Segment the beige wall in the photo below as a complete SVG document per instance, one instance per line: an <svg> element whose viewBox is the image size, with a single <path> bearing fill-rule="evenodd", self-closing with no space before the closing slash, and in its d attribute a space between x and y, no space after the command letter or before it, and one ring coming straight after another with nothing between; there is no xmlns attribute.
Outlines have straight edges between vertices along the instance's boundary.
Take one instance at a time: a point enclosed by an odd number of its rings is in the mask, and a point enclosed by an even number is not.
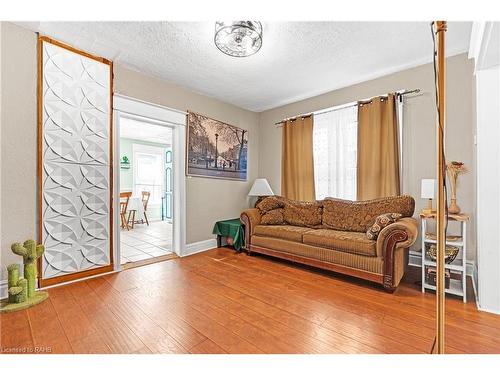
<svg viewBox="0 0 500 375"><path fill-rule="evenodd" d="M1 27L1 157L1 253L1 280L6 278L4 266L12 262L19 262L20 258L10 252L10 243L36 237L36 209L37 205L36 194L37 127L36 116L37 52L35 33L10 23L2 22ZM240 212L248 206L247 194L258 172L259 114L238 108L209 97L198 94L161 80L126 69L118 65L115 69L114 90L118 93L181 110L189 109L243 128L249 130L248 168L248 180L244 182L203 178L187 178L186 186L187 192L187 244L213 238L212 231L213 225L216 220L238 217Z"/></svg>
<svg viewBox="0 0 500 375"><path fill-rule="evenodd" d="M184 111L188 109L245 129L249 131L248 165L249 169L247 182L192 177L188 177L186 181L187 228L186 232L187 244L212 238L213 223L218 220L239 217L239 213L248 206L247 194L254 180L258 176L259 114L238 108L234 106L187 90L172 84L119 66L115 66L114 92L121 94Z"/></svg>
<svg viewBox="0 0 500 375"><path fill-rule="evenodd" d="M36 75L37 62L36 47L36 35L9 23L1 22L1 30L1 123L0 152L1 182L0 191L1 209L0 246L1 280L6 278L5 265L20 261L20 257L13 254L10 249L11 243L21 241L35 237L36 223L36 163L37 157L36 88L37 84Z"/></svg>
<svg viewBox="0 0 500 375"><path fill-rule="evenodd" d="M420 211L426 203L420 198L420 182L422 178L435 178L436 172L435 157L436 153L434 87L433 69L431 63L421 66L341 89L298 102L262 112L260 118L259 176L267 178L275 192L280 192L281 130L273 124L284 118L347 103L397 90L419 88L423 91L421 96L410 98L406 101L404 112L403 180L404 192L416 198L416 212ZM447 160L462 160L471 172L459 179L458 202L464 212L472 213L472 221L468 231L468 242L469 248L468 259L475 260L475 232L474 227L475 199L474 140L475 118L474 106L475 90L472 60L468 60L465 53L447 59L447 129L446 148ZM420 248L420 241L413 248Z"/></svg>
<svg viewBox="0 0 500 375"><path fill-rule="evenodd" d="M241 210L248 206L247 193L255 177L267 177L276 193L280 188L281 131L272 124L285 117L321 109L404 88L421 88L424 95L407 100L405 128L404 177L405 191L415 197L419 211L425 203L419 197L420 178L431 178L435 175L434 108L432 66L425 65L264 112L260 115L190 91L170 83L115 65L115 91L124 95L182 110L190 109L249 130L249 173L247 182L197 178L187 178L187 242L191 243L212 238L211 229L216 220L238 216ZM1 22L1 148L0 237L2 266L20 259L10 252L10 243L35 236L36 228L36 34L9 23ZM471 63L464 54L448 59L448 127L447 148L448 160L463 160L472 172L460 180L458 201L464 211L475 213L474 201L475 185L473 132L474 126L474 85ZM472 228L469 232L469 244L474 243L474 232ZM468 259L475 259L475 252L472 248ZM3 267L1 280L5 278Z"/></svg>

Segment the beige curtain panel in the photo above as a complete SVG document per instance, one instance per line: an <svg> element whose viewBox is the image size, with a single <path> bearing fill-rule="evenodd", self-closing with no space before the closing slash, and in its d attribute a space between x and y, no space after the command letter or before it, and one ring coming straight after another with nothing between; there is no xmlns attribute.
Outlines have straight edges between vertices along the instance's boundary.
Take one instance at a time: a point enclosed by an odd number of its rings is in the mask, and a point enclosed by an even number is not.
<svg viewBox="0 0 500 375"><path fill-rule="evenodd" d="M396 106L396 98L394 94L389 94L388 97L375 97L369 102L359 104L358 111L357 192L357 200L364 200L399 195L400 191L399 160L398 132Z"/></svg>
<svg viewBox="0 0 500 375"><path fill-rule="evenodd" d="M283 126L282 159L281 193L284 197L295 200L306 201L315 201L314 171L313 148L313 116L307 116L305 117L286 121Z"/></svg>

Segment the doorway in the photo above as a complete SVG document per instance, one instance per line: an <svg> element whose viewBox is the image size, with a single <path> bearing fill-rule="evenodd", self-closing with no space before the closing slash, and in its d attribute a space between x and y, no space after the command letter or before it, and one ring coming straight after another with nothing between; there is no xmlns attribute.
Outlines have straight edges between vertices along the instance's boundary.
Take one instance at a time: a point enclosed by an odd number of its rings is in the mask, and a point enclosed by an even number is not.
<svg viewBox="0 0 500 375"><path fill-rule="evenodd" d="M117 269L140 265L168 259L181 255L184 241L185 184L180 174L185 163L180 156L184 153L185 127L185 116L177 111L125 97L115 95L115 156L115 189L115 222L117 223L114 237L116 253L115 264L119 265Z"/></svg>
<svg viewBox="0 0 500 375"><path fill-rule="evenodd" d="M172 185L172 135L173 131L171 127L122 116L120 123L120 248L120 261L122 265L173 255L172 245L172 215L171 211Z"/></svg>

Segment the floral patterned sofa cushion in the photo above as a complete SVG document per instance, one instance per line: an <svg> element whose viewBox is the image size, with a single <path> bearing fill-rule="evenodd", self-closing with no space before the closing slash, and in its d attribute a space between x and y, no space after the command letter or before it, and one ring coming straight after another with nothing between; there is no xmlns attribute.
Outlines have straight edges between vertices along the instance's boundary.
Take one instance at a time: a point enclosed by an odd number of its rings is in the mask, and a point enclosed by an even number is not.
<svg viewBox="0 0 500 375"><path fill-rule="evenodd" d="M257 225L254 232L254 236L259 237L268 237L280 239L289 241L298 242L302 243L302 235L312 230L309 228L286 225Z"/></svg>
<svg viewBox="0 0 500 375"><path fill-rule="evenodd" d="M282 208L277 208L272 210L268 211L261 216L261 220L260 223L264 225L282 225L285 223L284 218L284 209Z"/></svg>
<svg viewBox="0 0 500 375"><path fill-rule="evenodd" d="M367 256L376 256L376 241L368 239L364 233L348 231L342 231L327 229L318 229L309 231L303 234L303 243L308 245L356 254Z"/></svg>
<svg viewBox="0 0 500 375"><path fill-rule="evenodd" d="M284 208L286 198L279 196L270 196L261 200L256 206L256 208L260 211L261 215L273 210L281 208Z"/></svg>
<svg viewBox="0 0 500 375"><path fill-rule="evenodd" d="M284 219L287 224L301 227L316 228L322 228L322 202L308 202L286 201L284 209Z"/></svg>
<svg viewBox="0 0 500 375"><path fill-rule="evenodd" d="M353 201L330 198L326 198L323 202L323 210L322 223L324 227L331 229L346 231L365 232L375 223L375 219L380 215L387 213L397 213L404 217L410 217L414 214L415 200L410 196L396 196L377 199L366 201Z"/></svg>
<svg viewBox="0 0 500 375"><path fill-rule="evenodd" d="M268 225L281 225L285 224L284 217L284 207L286 199L280 196L269 196L260 201L256 206L259 211L261 215L261 224Z"/></svg>

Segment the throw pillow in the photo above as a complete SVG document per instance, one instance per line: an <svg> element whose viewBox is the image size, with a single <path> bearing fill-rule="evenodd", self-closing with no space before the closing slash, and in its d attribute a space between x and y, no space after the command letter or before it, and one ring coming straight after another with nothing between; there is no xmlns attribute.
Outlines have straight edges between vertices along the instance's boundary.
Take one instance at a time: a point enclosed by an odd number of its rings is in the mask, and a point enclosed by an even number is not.
<svg viewBox="0 0 500 375"><path fill-rule="evenodd" d="M403 216L398 213L387 213L378 216L375 220L374 224L367 230L366 234L368 239L372 240L376 240L381 230L390 224L395 222Z"/></svg>
<svg viewBox="0 0 500 375"><path fill-rule="evenodd" d="M284 200L282 197L278 196L270 196L265 198L256 205L256 207L261 212L259 213L264 214L269 211L284 207Z"/></svg>
<svg viewBox="0 0 500 375"><path fill-rule="evenodd" d="M283 225L284 223L283 209L282 208L279 208L268 211L261 216L261 220L260 223L266 225Z"/></svg>

